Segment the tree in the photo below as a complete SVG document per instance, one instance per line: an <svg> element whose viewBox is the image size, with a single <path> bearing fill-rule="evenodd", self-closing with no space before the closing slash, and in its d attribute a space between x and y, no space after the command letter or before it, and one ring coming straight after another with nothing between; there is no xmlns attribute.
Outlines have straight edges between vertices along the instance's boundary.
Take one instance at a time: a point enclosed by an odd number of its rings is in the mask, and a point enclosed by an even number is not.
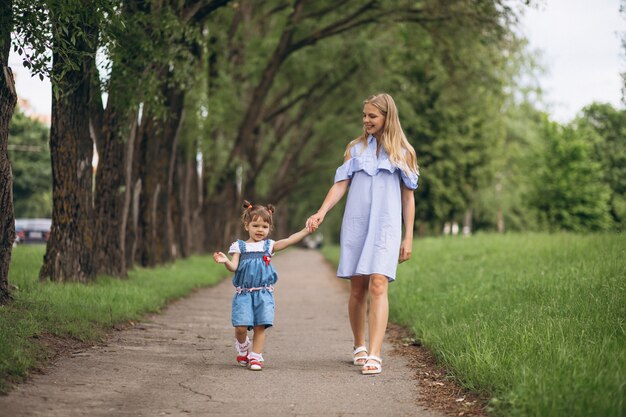
<svg viewBox="0 0 626 417"><path fill-rule="evenodd" d="M154 70L161 80L157 85L162 101L161 106L144 105L135 158L137 178L141 181L141 192L138 199L138 211L136 237L136 259L141 265L150 266L170 261L174 258L174 224L180 223L180 218L172 218L186 212L173 210L172 200L174 196L173 185L177 168L176 163L184 164L188 162L177 159L177 144L180 139L180 131L185 115L185 98L188 91L192 88L193 74L199 67L198 62L202 56L203 41L201 34L206 20L227 1L198 2L191 4L186 4L181 8L177 2L172 2L171 12L178 23L170 26L173 30L158 35L173 49L169 53L173 58L159 62ZM155 27L151 33L157 32Z"/></svg>
<svg viewBox="0 0 626 417"><path fill-rule="evenodd" d="M458 0L443 2L425 2L424 7L429 15L437 18L431 23L401 27L399 31L400 47L392 49L390 65L402 68L393 90L402 91L407 99L398 101L407 135L415 147L422 175L417 193L416 204L417 222L420 235L429 230L439 232L446 221L463 222L470 229L479 192L491 184L495 175L495 159L504 137L504 125L501 111L506 96L504 91L510 80L506 71L507 58L516 46L516 39L509 27L514 16L508 9L497 2L476 2Z"/></svg>
<svg viewBox="0 0 626 417"><path fill-rule="evenodd" d="M502 233L507 230L514 231L522 231L537 230L539 226L537 222L538 214L534 208L528 204L528 195L533 186L529 175L535 167L535 161L538 149L542 144L544 129L545 114L536 109L533 104L527 101L519 102L511 101L503 111L503 115L505 126L505 136L495 160L496 170L493 183L480 190L476 207L476 226L484 230L496 230Z"/></svg>
<svg viewBox="0 0 626 417"><path fill-rule="evenodd" d="M575 124L577 130L584 130L588 131L593 144L592 158L599 163L602 174L603 182L607 184L611 190L609 202L611 218L618 229L623 230L626 226L626 109L616 109L609 104L593 103L583 109Z"/></svg>
<svg viewBox="0 0 626 417"><path fill-rule="evenodd" d="M321 2L314 5L295 1L293 9L280 2L267 2L261 6L252 2L240 2L238 7L224 10L209 23L214 30L211 37L209 56L208 126L207 141L202 146L205 181L202 213L206 213L205 230L205 248L214 247L232 238L238 227L238 214L242 193L249 199L256 201L268 199L275 203L286 197L288 192L307 171L302 170L295 176L289 173L297 166L303 167L301 156L307 144L314 147L320 144L315 139L307 136L305 126L309 120L313 121L317 112L304 112L304 108L321 107L328 98L320 94L346 77L330 65L329 53L324 54L321 49L305 43L297 44L297 33L309 31L312 20L317 17L323 20L317 25L328 29L319 38L329 37L324 42L324 53L328 51L333 21L339 17L338 9L345 11L346 20L343 24L356 20L353 11L355 7ZM214 221L225 226L214 228ZM309 158L307 164L311 165L316 158ZM295 24L287 24L289 18Z"/></svg>
<svg viewBox="0 0 626 417"><path fill-rule="evenodd" d="M292 8L284 3L267 2L260 6L251 2L239 2L237 8L226 9L216 16L215 23L221 29L213 33L209 90L208 118L215 120L209 141L203 145L206 178L204 214L224 227L215 228L212 223L205 224L207 243L213 246L221 244L230 239L237 229L237 213L242 194L251 199L272 197L273 203L296 191L308 174L315 175L322 169L329 170L327 157L340 155L347 142L359 133L358 115L361 108L354 101L381 89L404 91L407 81L395 83L405 63L392 62L386 56L395 48L397 27L402 25L431 26L450 20L450 27L458 26L457 11L433 10L434 2L426 4L358 1L346 3L294 1ZM324 137L319 133L327 121L333 126L354 124L341 142L333 142L336 132ZM419 44L427 32L423 31L416 38L407 40L406 44ZM476 28L483 16L478 12L466 19L475 19ZM333 45L333 39L340 39L345 48L335 56L334 49L341 50L341 44ZM375 40L368 29L371 24L377 24ZM405 54L412 60L418 47ZM329 108L341 113L339 118L329 112ZM368 52L364 54L350 53L355 50Z"/></svg>
<svg viewBox="0 0 626 417"><path fill-rule="evenodd" d="M93 177L92 161L93 155L93 143L89 128L89 103L91 83L90 79L97 38L101 9L94 9L81 2L58 5L51 2L50 9L53 46L52 79L54 83L50 142L53 184L53 208L51 232L39 278L62 282L66 281L87 282L95 279L94 252Z"/></svg>
<svg viewBox="0 0 626 417"><path fill-rule="evenodd" d="M563 127L556 123L546 120L544 123L543 146L536 157L536 165L531 172L533 188L528 196L530 205L538 211L542 223L548 230L568 230L578 232L604 230L610 226L609 203L610 189L602 180L603 174L599 163L593 160L590 138L583 132L578 131L572 126Z"/></svg>
<svg viewBox="0 0 626 417"><path fill-rule="evenodd" d="M10 298L8 282L8 275L12 251L12 246L15 239L15 227L12 191L13 186L11 168L7 152L9 124L14 111L17 99L13 75L8 63L11 40L11 33L13 26L12 0L0 3L0 305L6 303Z"/></svg>

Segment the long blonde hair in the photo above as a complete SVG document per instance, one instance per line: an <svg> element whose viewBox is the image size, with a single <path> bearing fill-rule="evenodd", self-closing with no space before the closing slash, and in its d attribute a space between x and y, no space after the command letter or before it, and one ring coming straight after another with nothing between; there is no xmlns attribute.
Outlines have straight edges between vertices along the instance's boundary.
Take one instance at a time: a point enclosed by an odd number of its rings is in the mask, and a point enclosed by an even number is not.
<svg viewBox="0 0 626 417"><path fill-rule="evenodd" d="M402 129L399 119L397 107L393 99L389 94L384 93L380 93L371 96L364 100L363 105L370 104L378 108L385 117L385 122L382 137L378 139L383 148L388 155L390 161L399 167L406 173L412 172L417 174L419 171L415 150L408 141ZM362 135L361 135L349 143L345 153L345 158L349 155L350 149L358 143L362 143L366 149L368 135L364 126Z"/></svg>

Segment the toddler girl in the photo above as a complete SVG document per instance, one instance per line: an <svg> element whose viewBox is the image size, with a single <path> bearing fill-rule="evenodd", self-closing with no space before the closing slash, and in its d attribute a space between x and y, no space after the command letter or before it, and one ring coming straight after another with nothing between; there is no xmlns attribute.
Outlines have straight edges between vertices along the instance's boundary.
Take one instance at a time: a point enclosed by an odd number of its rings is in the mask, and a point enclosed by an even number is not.
<svg viewBox="0 0 626 417"><path fill-rule="evenodd" d="M236 361L242 366L250 365L250 370L262 370L264 360L262 355L265 338L265 329L273 325L274 315L274 285L277 280L277 274L271 262L271 257L275 253L301 241L310 232L305 228L283 240L275 241L267 238L272 229L272 218L275 210L273 206L254 205L244 200L242 220L245 229L250 236L246 241L238 240L229 247L230 260L223 252L215 252L213 255L215 262L224 264L229 271L234 272L233 283L236 289L232 304L232 323L235 328L235 347L237 351ZM253 328L253 340L251 344L247 332Z"/></svg>

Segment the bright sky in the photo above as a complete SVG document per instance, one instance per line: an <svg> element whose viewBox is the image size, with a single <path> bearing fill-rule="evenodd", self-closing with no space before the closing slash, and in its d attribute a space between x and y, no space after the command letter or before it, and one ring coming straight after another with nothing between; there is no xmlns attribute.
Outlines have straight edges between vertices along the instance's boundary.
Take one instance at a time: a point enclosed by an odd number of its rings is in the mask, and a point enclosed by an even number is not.
<svg viewBox="0 0 626 417"><path fill-rule="evenodd" d="M548 104L547 110L554 120L565 123L571 120L581 108L594 101L608 102L617 107L624 108L621 102L623 82L619 74L626 71L626 58L620 42L620 33L626 32L626 22L619 12L619 0L544 0L537 9L528 9L522 19L521 29L530 42L531 49L540 49L543 53L542 62L548 72L539 79L544 92L544 101ZM28 100L33 108L34 113L49 114L51 105L51 89L48 80L41 81L37 78L31 77L22 65L19 56L12 54L9 63L16 76L16 84L19 98Z"/></svg>
<svg viewBox="0 0 626 417"><path fill-rule="evenodd" d="M594 101L608 102L619 108L625 107L621 102L623 82L620 73L626 71L626 62L625 53L621 47L620 37L626 32L626 20L619 14L620 0L543 0L541 5L535 9L528 9L522 19L522 31L529 41L532 49L540 49L543 55L542 64L548 71L539 79L544 92L544 100L548 105L547 110L555 121L569 122L581 108Z"/></svg>

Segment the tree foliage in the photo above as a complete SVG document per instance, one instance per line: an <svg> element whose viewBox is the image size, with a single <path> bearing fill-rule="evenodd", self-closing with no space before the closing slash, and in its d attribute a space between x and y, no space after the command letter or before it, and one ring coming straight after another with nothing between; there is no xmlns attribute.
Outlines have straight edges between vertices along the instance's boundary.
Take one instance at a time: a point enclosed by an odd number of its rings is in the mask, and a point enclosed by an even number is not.
<svg viewBox="0 0 626 417"><path fill-rule="evenodd" d="M51 175L50 154L48 145L49 127L42 123L27 116L18 108L13 117L9 129L9 156L11 161L14 178L13 194L16 217L23 218L50 217L52 210Z"/></svg>
<svg viewBox="0 0 626 417"><path fill-rule="evenodd" d="M564 126L545 120L544 125L543 146L539 149L531 176L533 187L529 194L530 206L537 210L542 226L550 230L590 231L605 230L610 226L609 204L610 189L603 179L602 166L593 159L591 138L586 134L577 130L572 126Z"/></svg>
<svg viewBox="0 0 626 417"><path fill-rule="evenodd" d="M75 115L88 108L89 129L82 125L84 144L95 142L100 158L95 177L93 213L94 233L95 269L121 277L135 261L150 266L198 251L214 250L238 235L241 199L278 204L278 233L301 226L305 217L318 207L341 160L346 144L361 133L361 100L383 90L395 97L406 134L416 150L422 174L416 200L419 232L438 234L445 222L462 222L477 229L521 230L545 227L590 230L606 228L601 206L570 190L573 167L592 176L595 167L610 190L610 213L615 225L623 220L622 159L618 159L621 133L617 117L605 109L588 110L576 125L562 127L545 122L520 79L536 71L525 52L526 45L514 31L518 10L511 2L498 0L394 1L387 0L315 1L182 1L100 0L93 2L15 1L15 48L35 74L51 74L57 100L65 100L81 89L89 94L74 96ZM541 198L549 194L541 176L561 175L563 189L548 190L568 203L559 207ZM338 207L328 218L323 227L334 236L341 213ZM604 201L605 187L582 187L596 201ZM50 72L51 50L55 57L55 71ZM563 149L560 159L548 154Z"/></svg>
<svg viewBox="0 0 626 417"><path fill-rule="evenodd" d="M626 110L615 108L609 104L593 103L583 109L579 118L574 122L577 129L585 132L592 145L591 156L599 165L601 172L602 182L608 185L610 189L610 197L609 201L611 217L616 227L622 231L626 226Z"/></svg>

